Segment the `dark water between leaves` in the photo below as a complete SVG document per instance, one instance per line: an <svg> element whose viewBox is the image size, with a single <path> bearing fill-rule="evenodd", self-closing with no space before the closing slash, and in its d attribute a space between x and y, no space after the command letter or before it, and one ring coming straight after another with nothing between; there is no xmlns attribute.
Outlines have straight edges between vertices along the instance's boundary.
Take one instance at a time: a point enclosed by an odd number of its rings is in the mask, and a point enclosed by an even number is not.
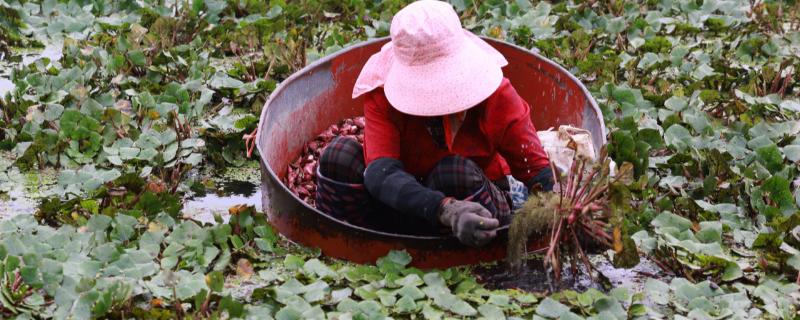
<svg viewBox="0 0 800 320"><path fill-rule="evenodd" d="M542 259L538 257L526 261L526 264L518 271L513 271L508 268L505 263L501 262L495 265L481 266L475 268L473 272L477 280L485 285L488 289L517 289L525 291L541 293L552 292L569 289L579 291L583 291L593 288L603 291L605 286L609 282L603 277L594 276L599 281L593 281L592 276L583 266L578 266L577 271L573 274L569 267L565 267L563 271L562 280L558 282L553 280L550 273L546 270Z"/></svg>
<svg viewBox="0 0 800 320"><path fill-rule="evenodd" d="M590 259L595 269L591 274L584 268L582 264L578 264L577 272L573 273L568 265L563 267L562 281L558 282L554 280L544 266L543 261L539 256L529 259L524 267L519 272L513 272L502 262L492 265L478 266L473 269L473 273L477 280L489 289L517 289L530 292L541 293L546 293L564 290L573 290L582 292L592 288L602 291L607 291L615 287L628 287L633 292L641 292L647 280L653 278L668 282L671 276L665 274L649 259L643 258L639 264L629 269L616 268L608 262L606 258L599 254L590 255Z"/></svg>

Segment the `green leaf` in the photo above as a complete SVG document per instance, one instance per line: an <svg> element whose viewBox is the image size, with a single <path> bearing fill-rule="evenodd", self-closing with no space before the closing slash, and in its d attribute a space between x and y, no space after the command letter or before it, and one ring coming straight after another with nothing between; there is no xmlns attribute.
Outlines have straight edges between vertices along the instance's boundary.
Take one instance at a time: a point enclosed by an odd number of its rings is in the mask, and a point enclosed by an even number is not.
<svg viewBox="0 0 800 320"><path fill-rule="evenodd" d="M570 311L568 307L548 297L539 304L536 309L536 312L538 315L550 318L558 318L562 315Z"/></svg>
<svg viewBox="0 0 800 320"><path fill-rule="evenodd" d="M724 281L732 281L740 278L744 275L742 270L736 262L729 262L725 268L721 278Z"/></svg>
<svg viewBox="0 0 800 320"><path fill-rule="evenodd" d="M209 86L215 89L221 89L225 88L236 89L242 88L245 84L243 82L237 79L232 78L224 73L217 73L210 79Z"/></svg>
<svg viewBox="0 0 800 320"><path fill-rule="evenodd" d="M146 65L147 59L144 53L140 50L133 50L128 52L127 56L131 63L136 66L142 67Z"/></svg>
<svg viewBox="0 0 800 320"><path fill-rule="evenodd" d="M627 312L623 308L619 301L608 297L601 297L595 301L594 305L594 309L602 315L604 314L612 316L618 319L627 319Z"/></svg>
<svg viewBox="0 0 800 320"><path fill-rule="evenodd" d="M330 303L336 304L344 300L345 299L349 299L353 292L351 288L342 288L344 289L333 290L331 293L331 298Z"/></svg>
<svg viewBox="0 0 800 320"><path fill-rule="evenodd" d="M288 254L284 259L284 267L289 270L298 270L302 268L306 262L300 257L292 254Z"/></svg>
<svg viewBox="0 0 800 320"><path fill-rule="evenodd" d="M232 318L238 318L244 315L244 305L241 303L228 296L223 297L219 303L219 310L226 311L228 315Z"/></svg>
<svg viewBox="0 0 800 320"><path fill-rule="evenodd" d="M384 289L382 289L375 292L378 297L382 305L388 307L394 306L397 300L397 299L394 292L391 292Z"/></svg>
<svg viewBox="0 0 800 320"><path fill-rule="evenodd" d="M177 298L183 300L188 299L198 294L202 289L208 289L204 279L204 275L200 274L191 274L187 272L184 271L176 273L179 274L179 279L178 283L176 287Z"/></svg>
<svg viewBox="0 0 800 320"><path fill-rule="evenodd" d="M283 8L279 5L272 5L270 9L267 12L265 16L268 19L274 19L281 15L282 11L283 13Z"/></svg>
<svg viewBox="0 0 800 320"><path fill-rule="evenodd" d="M800 145L788 145L783 148L783 153L789 161L796 162L800 161Z"/></svg>
<svg viewBox="0 0 800 320"><path fill-rule="evenodd" d="M234 249L240 249L244 247L244 243L242 239L237 235L231 235L229 237Z"/></svg>
<svg viewBox="0 0 800 320"><path fill-rule="evenodd" d="M45 120L50 121L54 121L58 119L62 114L64 110L64 106L57 104L48 104L44 112Z"/></svg>
<svg viewBox="0 0 800 320"><path fill-rule="evenodd" d="M440 310L431 305L426 303L427 304L423 304L422 314L423 316L426 320L435 320L442 319L442 317L444 313Z"/></svg>
<svg viewBox="0 0 800 320"><path fill-rule="evenodd" d="M481 315L487 319L506 319L506 318L502 310L498 307L494 305L490 304L483 304L477 308Z"/></svg>
<svg viewBox="0 0 800 320"><path fill-rule="evenodd" d="M305 319L302 317L302 313L295 308L291 306L285 306L279 310L275 315L275 319L278 320L298 320Z"/></svg>
<svg viewBox="0 0 800 320"><path fill-rule="evenodd" d="M413 313L418 311L419 307L416 303L414 299L408 296L403 296L394 304L395 310L399 313Z"/></svg>
<svg viewBox="0 0 800 320"><path fill-rule="evenodd" d="M669 285L659 280L655 279L648 279L645 283L644 289L647 294L648 298L652 300L653 302L661 305L665 305L670 302L669 295L670 289Z"/></svg>
<svg viewBox="0 0 800 320"><path fill-rule="evenodd" d="M306 261L303 266L303 270L306 275L313 276L317 277L321 279L332 279L337 278L337 273L324 264L319 260L317 258Z"/></svg>
<svg viewBox="0 0 800 320"><path fill-rule="evenodd" d="M773 174L783 169L783 160L782 155L780 151L776 145L772 144L771 145L759 148L756 152L758 156L758 160Z"/></svg>
<svg viewBox="0 0 800 320"><path fill-rule="evenodd" d="M329 285L325 282L320 280L308 285L303 288L304 293L303 294L303 298L308 302L315 302L323 300L330 290Z"/></svg>
<svg viewBox="0 0 800 320"><path fill-rule="evenodd" d="M664 102L665 107L666 107L671 110L677 112L679 112L685 109L688 105L688 101L685 97L677 96L672 96Z"/></svg>
<svg viewBox="0 0 800 320"><path fill-rule="evenodd" d="M792 214L795 208L794 201L790 188L789 181L782 177L775 175L765 180L761 189L769 194L769 199L776 203L781 210L786 214Z"/></svg>
<svg viewBox="0 0 800 320"><path fill-rule="evenodd" d="M433 299L435 304L440 307L462 316L471 316L477 314L477 310L464 301L451 293L449 291L446 287L438 286L428 286L422 290L427 296Z"/></svg>
<svg viewBox="0 0 800 320"><path fill-rule="evenodd" d="M691 146L692 137L688 130L682 126L678 124L674 124L665 131L664 138L665 143L669 146L674 147L678 151L684 151Z"/></svg>
<svg viewBox="0 0 800 320"><path fill-rule="evenodd" d="M403 286L413 286L415 287L424 284L424 281L416 274L410 274L394 281L396 285Z"/></svg>
<svg viewBox="0 0 800 320"><path fill-rule="evenodd" d="M667 228L665 227L675 228L678 230L686 230L690 229L693 225L691 221L687 219L669 212L663 212L656 217L652 222L652 226L659 228Z"/></svg>
<svg viewBox="0 0 800 320"><path fill-rule="evenodd" d="M222 292L224 283L224 275L219 271L213 271L207 275L208 285L212 292Z"/></svg>
<svg viewBox="0 0 800 320"><path fill-rule="evenodd" d="M397 290L399 291L396 292L402 297L406 297L410 298L414 300L418 300L424 297L425 296L424 292L415 286L411 285L407 285Z"/></svg>
<svg viewBox="0 0 800 320"><path fill-rule="evenodd" d="M87 223L87 227L89 231L97 232L98 231L102 231L109 227L112 221L111 217L103 215L93 215Z"/></svg>
<svg viewBox="0 0 800 320"><path fill-rule="evenodd" d="M447 288L446 282L442 276L439 272L432 272L425 274L423 277L424 281L428 286L432 287Z"/></svg>
<svg viewBox="0 0 800 320"><path fill-rule="evenodd" d="M411 257L407 252L403 251L391 251L388 255L377 260L376 264L382 272L387 273L397 273L403 268L411 262Z"/></svg>

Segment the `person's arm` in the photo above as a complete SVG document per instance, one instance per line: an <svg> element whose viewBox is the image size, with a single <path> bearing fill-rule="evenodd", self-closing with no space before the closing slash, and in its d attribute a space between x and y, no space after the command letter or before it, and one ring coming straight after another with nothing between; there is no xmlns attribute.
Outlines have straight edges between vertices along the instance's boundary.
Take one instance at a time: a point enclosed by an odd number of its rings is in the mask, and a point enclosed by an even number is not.
<svg viewBox="0 0 800 320"><path fill-rule="evenodd" d="M500 224L497 219L492 218L491 213L478 203L448 198L441 192L430 189L422 185L410 174L405 171L400 160L399 132L390 118L390 107L380 91L367 95L365 102L365 116L366 120L365 137L365 154L367 165L365 172L365 186L369 193L383 203L400 212L421 217L434 225L443 225L451 228L454 236L466 245L479 246L487 243L496 236L496 229Z"/></svg>
<svg viewBox="0 0 800 320"><path fill-rule="evenodd" d="M522 99L508 81L504 79L499 89L487 102L487 109L488 123L495 125L490 132L494 132L494 138L500 153L507 162L515 179L523 182L529 190L534 191L539 184L542 190L549 191L553 188L553 175L549 166L549 160L542 146L530 116L530 107L527 102Z"/></svg>
<svg viewBox="0 0 800 320"><path fill-rule="evenodd" d="M420 216L434 225L441 223L438 218L440 206L445 196L441 192L432 190L422 185L410 174L405 171L400 160L400 136L399 131L391 120L390 114L391 110L382 92L378 90L366 95L364 110L366 122L364 143L367 166L364 174L366 190L374 197L386 205L402 213Z"/></svg>

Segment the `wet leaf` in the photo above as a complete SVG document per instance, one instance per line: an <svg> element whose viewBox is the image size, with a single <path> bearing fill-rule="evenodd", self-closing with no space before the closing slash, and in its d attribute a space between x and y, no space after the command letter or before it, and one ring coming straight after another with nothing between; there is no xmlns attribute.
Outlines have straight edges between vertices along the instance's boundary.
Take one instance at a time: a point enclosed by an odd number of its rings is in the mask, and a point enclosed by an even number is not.
<svg viewBox="0 0 800 320"><path fill-rule="evenodd" d="M478 309L481 315L487 319L506 319L505 315L504 315L502 310L498 307L494 305L489 304L486 304L479 306Z"/></svg>
<svg viewBox="0 0 800 320"><path fill-rule="evenodd" d="M134 50L129 52L128 53L128 59L135 65L140 67L145 66L147 61L145 60L147 59L144 53L140 50Z"/></svg>
<svg viewBox="0 0 800 320"><path fill-rule="evenodd" d="M675 148L679 151L683 151L691 146L691 135L688 130L684 127L678 124L674 124L668 128L665 132L664 136L664 140L666 144Z"/></svg>
<svg viewBox="0 0 800 320"><path fill-rule="evenodd" d="M545 298L539 305L536 309L536 313L541 316L551 318L559 318L564 314L570 311L569 308L559 302L554 300L550 298Z"/></svg>
<svg viewBox="0 0 800 320"><path fill-rule="evenodd" d="M395 309L400 313L412 313L417 312L419 308L414 299L408 296L402 296L395 304Z"/></svg>
<svg viewBox="0 0 800 320"><path fill-rule="evenodd" d="M317 259L310 259L304 263L303 267L303 271L308 275L317 277L321 279L333 279L337 278L337 274L334 271Z"/></svg>

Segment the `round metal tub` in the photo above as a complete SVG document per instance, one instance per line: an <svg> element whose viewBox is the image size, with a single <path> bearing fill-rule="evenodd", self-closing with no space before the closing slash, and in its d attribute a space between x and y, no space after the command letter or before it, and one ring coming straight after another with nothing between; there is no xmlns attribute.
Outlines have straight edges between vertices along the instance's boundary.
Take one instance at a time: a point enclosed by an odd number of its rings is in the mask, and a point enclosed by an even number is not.
<svg viewBox="0 0 800 320"><path fill-rule="evenodd" d="M307 246L320 248L324 255L360 263L370 263L392 250L406 250L413 258L412 265L423 268L438 268L492 261L504 258L506 252L507 228L500 230L498 237L485 247L473 248L462 245L454 237L402 235L367 229L335 219L301 201L281 182L287 173L289 164L295 159L304 145L329 126L343 119L363 115L363 100L351 98L352 88L363 65L389 39L383 38L358 44L315 62L283 81L266 103L261 114L256 142L261 157L263 208L270 221L279 232L291 240ZM588 129L592 134L596 151L606 142L606 131L599 108L584 86L566 70L538 54L514 45L486 38L485 40L505 55L510 64L503 71L519 93L531 106L532 122L540 130L565 124ZM545 247L547 238L531 239L531 250Z"/></svg>

